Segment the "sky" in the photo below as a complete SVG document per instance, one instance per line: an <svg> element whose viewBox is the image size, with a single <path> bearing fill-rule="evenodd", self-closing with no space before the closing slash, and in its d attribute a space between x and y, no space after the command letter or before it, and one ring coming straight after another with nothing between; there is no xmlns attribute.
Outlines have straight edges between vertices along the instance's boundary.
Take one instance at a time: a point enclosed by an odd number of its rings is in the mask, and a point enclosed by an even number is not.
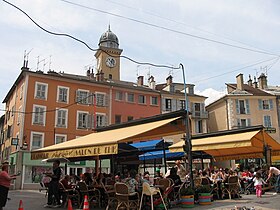
<svg viewBox="0 0 280 210"><path fill-rule="evenodd" d="M92 48L97 49L100 36L108 29L109 23L112 32L116 34L120 43L119 47L124 50L122 54L136 61L165 65L177 68L181 62L184 66L186 82L194 84L196 94L208 96L208 103L225 94L226 83L235 83L237 74L243 73L245 83L248 79L249 75L258 77L262 73L268 74L268 85L280 85L280 63L279 59L280 51L280 0L184 0L143 0L139 1L131 0L35 0L7 0L23 10L42 27L52 32L69 34L85 42ZM90 50L84 45L67 37L53 35L44 31L37 26L21 12L3 1L0 1L0 8L0 98L2 102L20 72L23 62L24 52L28 53L28 67L33 71L42 70L46 73L49 69L60 72L85 75L87 67L96 67L95 52ZM121 58L121 80L136 82L137 76L143 75L146 83L149 75L153 75L157 84L164 83L171 73L174 82L183 82L182 69L158 68L146 65L139 65L128 60ZM0 104L0 115L4 113L5 104Z"/></svg>

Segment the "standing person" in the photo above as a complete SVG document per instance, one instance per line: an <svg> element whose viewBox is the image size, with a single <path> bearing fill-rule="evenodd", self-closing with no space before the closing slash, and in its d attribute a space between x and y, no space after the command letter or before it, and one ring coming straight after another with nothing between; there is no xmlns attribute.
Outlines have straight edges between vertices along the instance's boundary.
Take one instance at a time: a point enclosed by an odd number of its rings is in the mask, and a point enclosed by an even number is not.
<svg viewBox="0 0 280 210"><path fill-rule="evenodd" d="M176 160L175 163L176 164L175 167L177 170L177 175L180 177L181 181L185 180L186 178L187 172L183 165L182 165L180 160Z"/></svg>
<svg viewBox="0 0 280 210"><path fill-rule="evenodd" d="M273 175L277 176L276 177L276 181L275 185L276 193L274 194L280 194L280 170L278 168L274 167L269 167L268 172L268 177L266 181L267 183L268 181L272 176Z"/></svg>
<svg viewBox="0 0 280 210"><path fill-rule="evenodd" d="M49 174L47 174L51 179L50 184L49 182L48 195L48 200L46 205L43 206L46 208L52 207L57 208L61 206L59 194L59 182L61 175L62 172L60 166L59 168L60 162L59 160L55 160L53 163L53 173ZM53 196L54 196L56 203L56 205L52 206L53 202Z"/></svg>
<svg viewBox="0 0 280 210"><path fill-rule="evenodd" d="M261 177L261 175L258 171L253 179L254 185L256 190L256 194L258 198L260 198L262 194L262 185L266 183L265 182Z"/></svg>
<svg viewBox="0 0 280 210"><path fill-rule="evenodd" d="M2 171L0 173L0 210L3 210L3 207L5 207L7 199L9 189L10 185L10 181L16 178L16 175L11 175L11 177L8 173L8 169L9 165L5 163L2 166Z"/></svg>

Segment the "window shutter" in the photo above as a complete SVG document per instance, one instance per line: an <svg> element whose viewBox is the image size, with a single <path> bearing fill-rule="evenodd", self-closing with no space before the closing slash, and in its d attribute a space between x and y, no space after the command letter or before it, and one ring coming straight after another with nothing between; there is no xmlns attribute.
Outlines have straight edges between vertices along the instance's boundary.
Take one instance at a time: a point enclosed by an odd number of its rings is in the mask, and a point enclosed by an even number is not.
<svg viewBox="0 0 280 210"><path fill-rule="evenodd" d="M199 122L197 121L195 121L195 132L198 133L199 133Z"/></svg>
<svg viewBox="0 0 280 210"><path fill-rule="evenodd" d="M104 106L108 107L109 105L109 95L107 94L105 94L104 101Z"/></svg>
<svg viewBox="0 0 280 210"><path fill-rule="evenodd" d="M88 95L88 99L87 102L88 100L88 105L92 105L93 103L94 93L89 92Z"/></svg>
<svg viewBox="0 0 280 210"><path fill-rule="evenodd" d="M269 106L270 110L273 110L273 100L271 99L269 99Z"/></svg>
<svg viewBox="0 0 280 210"><path fill-rule="evenodd" d="M78 126L76 127L81 128L83 124L83 115L84 114L80 113L78 115Z"/></svg>
<svg viewBox="0 0 280 210"><path fill-rule="evenodd" d="M249 117L247 120L247 125L248 127L251 126L251 119Z"/></svg>
<svg viewBox="0 0 280 210"><path fill-rule="evenodd" d="M76 92L76 98L75 102L79 103L77 102L79 102L79 97L80 99L79 94L80 93L77 89Z"/></svg>
<svg viewBox="0 0 280 210"><path fill-rule="evenodd" d="M189 111L194 113L194 109L195 111L194 107L194 103L190 102L189 105L188 109Z"/></svg>
<svg viewBox="0 0 280 210"><path fill-rule="evenodd" d="M87 116L87 128L90 129L92 128L92 116L93 115L89 114Z"/></svg>
<svg viewBox="0 0 280 210"><path fill-rule="evenodd" d="M180 100L178 100L180 99L176 100L176 104L177 110L181 109L180 104Z"/></svg>
<svg viewBox="0 0 280 210"><path fill-rule="evenodd" d="M239 100L237 99L235 99L236 107L236 113L239 114L240 114Z"/></svg>
<svg viewBox="0 0 280 210"><path fill-rule="evenodd" d="M246 106L246 114L250 114L249 100L247 99L245 100Z"/></svg>
<svg viewBox="0 0 280 210"><path fill-rule="evenodd" d="M176 111L176 99L172 99L171 102L171 111Z"/></svg>
<svg viewBox="0 0 280 210"><path fill-rule="evenodd" d="M107 116L103 116L104 121L102 122L104 122L102 126L107 126L108 124L108 117Z"/></svg>
<svg viewBox="0 0 280 210"><path fill-rule="evenodd" d="M162 111L166 111L165 98L162 98Z"/></svg>
<svg viewBox="0 0 280 210"><path fill-rule="evenodd" d="M259 110L262 110L262 100L260 99L258 99L258 102Z"/></svg>

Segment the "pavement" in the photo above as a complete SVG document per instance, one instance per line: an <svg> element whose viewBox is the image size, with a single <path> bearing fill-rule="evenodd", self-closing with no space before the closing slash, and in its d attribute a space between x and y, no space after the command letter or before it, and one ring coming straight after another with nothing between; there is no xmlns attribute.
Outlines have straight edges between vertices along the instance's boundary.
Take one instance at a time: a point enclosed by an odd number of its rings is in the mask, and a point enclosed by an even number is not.
<svg viewBox="0 0 280 210"><path fill-rule="evenodd" d="M274 195L273 196L273 192L266 192L262 198L257 198L256 195L242 195L242 198L238 199L228 200L230 199L220 200L216 200L207 206L202 206L197 204L193 209L200 209L205 210L203 209L222 210L230 210L236 207L242 207L244 206L250 209L250 208L254 207L255 210L280 210L280 194ZM43 208L44 204L46 204L46 200L45 193L37 191L21 190L12 190L8 193L11 200L8 201L4 210L18 210L20 200L24 201L23 202L23 210L45 210L50 208ZM171 209L176 210L184 209L176 206ZM68 208L55 208L61 210L65 210ZM91 209L102 210L95 207ZM78 209L74 207L73 210Z"/></svg>

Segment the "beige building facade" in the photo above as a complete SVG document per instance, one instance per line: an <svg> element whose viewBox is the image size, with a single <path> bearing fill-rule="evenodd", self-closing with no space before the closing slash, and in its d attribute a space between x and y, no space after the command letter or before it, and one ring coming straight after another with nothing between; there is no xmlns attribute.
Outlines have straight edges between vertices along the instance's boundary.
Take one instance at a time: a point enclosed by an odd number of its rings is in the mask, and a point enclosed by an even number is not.
<svg viewBox="0 0 280 210"><path fill-rule="evenodd" d="M276 140L280 143L279 132L279 117L278 113L279 107L276 96L264 90L267 86L267 77L263 74L261 74L257 81L255 77L253 82L249 75L249 79L246 84L244 83L243 74L239 74L236 78L236 84L227 84L227 94L223 97L208 105L206 108L209 114L208 125L209 132L214 132L218 131L236 129L244 127L254 126L259 125L263 125L269 134Z"/></svg>

